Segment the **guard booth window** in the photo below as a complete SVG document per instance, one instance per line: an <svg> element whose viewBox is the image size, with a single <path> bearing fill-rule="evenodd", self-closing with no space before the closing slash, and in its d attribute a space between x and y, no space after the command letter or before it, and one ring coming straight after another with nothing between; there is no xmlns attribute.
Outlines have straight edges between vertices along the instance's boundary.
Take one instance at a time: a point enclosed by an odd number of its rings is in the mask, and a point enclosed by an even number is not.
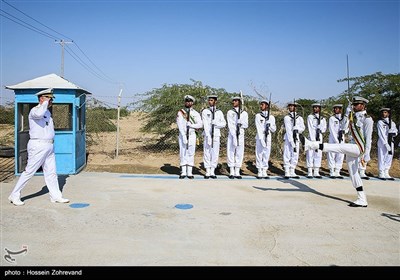
<svg viewBox="0 0 400 280"><path fill-rule="evenodd" d="M54 104L49 109L51 112L54 124L54 127L56 131L72 131L73 127L72 116L72 104Z"/></svg>

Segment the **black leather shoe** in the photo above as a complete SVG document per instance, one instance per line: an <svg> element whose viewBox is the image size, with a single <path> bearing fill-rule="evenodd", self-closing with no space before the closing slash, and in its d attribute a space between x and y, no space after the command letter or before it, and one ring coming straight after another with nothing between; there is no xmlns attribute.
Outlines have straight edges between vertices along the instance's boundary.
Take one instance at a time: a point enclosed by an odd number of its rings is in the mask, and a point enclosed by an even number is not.
<svg viewBox="0 0 400 280"><path fill-rule="evenodd" d="M320 179L322 179L322 176L315 176L315 178Z"/></svg>
<svg viewBox="0 0 400 280"><path fill-rule="evenodd" d="M306 176L306 178L307 178L311 179L315 177L311 176Z"/></svg>
<svg viewBox="0 0 400 280"><path fill-rule="evenodd" d="M183 179L187 176L184 175L181 175L180 174L179 179Z"/></svg>
<svg viewBox="0 0 400 280"><path fill-rule="evenodd" d="M194 176L186 176L190 179L194 179Z"/></svg>
<svg viewBox="0 0 400 280"><path fill-rule="evenodd" d="M340 177L333 176L328 177L332 179L338 178Z"/></svg>
<svg viewBox="0 0 400 280"><path fill-rule="evenodd" d="M210 178L215 179L217 179L217 176L216 175L212 175L211 177L210 175Z"/></svg>
<svg viewBox="0 0 400 280"><path fill-rule="evenodd" d="M337 179L344 179L344 177L340 175L341 176L336 176Z"/></svg>
<svg viewBox="0 0 400 280"><path fill-rule="evenodd" d="M362 205L356 204L353 202L352 202L347 206L352 207L367 207L367 205Z"/></svg>
<svg viewBox="0 0 400 280"><path fill-rule="evenodd" d="M242 179L242 176L235 176L236 179Z"/></svg>
<svg viewBox="0 0 400 280"><path fill-rule="evenodd" d="M264 177L264 179L271 179L269 178L271 177L268 176Z"/></svg>
<svg viewBox="0 0 400 280"><path fill-rule="evenodd" d="M211 177L209 176L204 176L204 179L209 179Z"/></svg>
<svg viewBox="0 0 400 280"><path fill-rule="evenodd" d="M256 176L257 179L262 179L262 177Z"/></svg>
<svg viewBox="0 0 400 280"><path fill-rule="evenodd" d="M232 175L227 176L230 178L228 179L232 179L236 178Z"/></svg>
<svg viewBox="0 0 400 280"><path fill-rule="evenodd" d="M361 179L368 180L370 180L370 177L366 176L362 177L361 178Z"/></svg>

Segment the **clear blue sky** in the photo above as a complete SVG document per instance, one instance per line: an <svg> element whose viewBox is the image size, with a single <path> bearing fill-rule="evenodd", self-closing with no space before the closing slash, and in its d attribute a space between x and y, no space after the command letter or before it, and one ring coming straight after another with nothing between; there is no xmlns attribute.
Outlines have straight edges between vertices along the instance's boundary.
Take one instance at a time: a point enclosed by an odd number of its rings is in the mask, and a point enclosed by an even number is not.
<svg viewBox="0 0 400 280"><path fill-rule="evenodd" d="M242 91L246 94L254 95L251 84L264 93L272 92L273 101L283 104L294 98L322 99L338 95L347 88L347 83L338 83L337 79L346 78L346 55L349 54L350 76L368 75L379 71L386 74L399 72L399 42L400 8L399 1L188 1L95 1L44 1L5 1L45 25L62 34L60 35L25 16L5 3L0 1L2 10L60 39L73 40L78 44L67 46L99 75L94 75L65 52L64 75L66 79L92 92L96 98L116 105L119 91L118 81L123 83L123 103L132 102L132 96L160 87L164 84L192 84L191 79L216 88L224 88L230 92ZM0 16L1 26L1 105L13 98L13 92L3 87L51 73L60 74L61 47L51 38L39 34ZM88 61L79 48L95 65ZM109 82L103 73L115 83Z"/></svg>

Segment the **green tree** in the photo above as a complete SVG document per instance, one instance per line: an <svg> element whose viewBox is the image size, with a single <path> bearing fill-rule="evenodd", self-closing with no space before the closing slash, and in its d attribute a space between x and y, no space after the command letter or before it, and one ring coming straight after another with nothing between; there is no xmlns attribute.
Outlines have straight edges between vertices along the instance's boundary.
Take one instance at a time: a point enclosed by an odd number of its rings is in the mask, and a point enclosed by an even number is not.
<svg viewBox="0 0 400 280"><path fill-rule="evenodd" d="M387 107L391 108L393 121L398 125L400 120L400 74L384 74L380 72L377 72L373 74L358 77L346 78L337 81L340 82L346 82L349 80L351 84L350 88L341 94L339 96L337 100L339 100L346 104L348 103L347 98L355 95L364 97L369 100L367 112L372 116L374 120L378 120L380 117L380 109L383 107Z"/></svg>
<svg viewBox="0 0 400 280"><path fill-rule="evenodd" d="M212 95L218 95L218 100L217 107L225 113L232 107L231 97L239 95L239 92L230 93L221 88L217 89L203 84L199 81L191 80L194 84L165 84L160 88L154 89L141 95L141 100L132 105L138 108L141 113L140 119L144 123L141 128L141 132L158 134L160 137L155 146L162 144L164 148L176 147L178 131L176 124L177 111L184 107L184 95L192 95L195 99L193 108L199 112L208 106L207 100L207 96ZM257 102L254 101L254 97L244 96L246 110L254 111L258 107ZM221 143L225 140L222 138ZM249 111L249 116L251 115Z"/></svg>

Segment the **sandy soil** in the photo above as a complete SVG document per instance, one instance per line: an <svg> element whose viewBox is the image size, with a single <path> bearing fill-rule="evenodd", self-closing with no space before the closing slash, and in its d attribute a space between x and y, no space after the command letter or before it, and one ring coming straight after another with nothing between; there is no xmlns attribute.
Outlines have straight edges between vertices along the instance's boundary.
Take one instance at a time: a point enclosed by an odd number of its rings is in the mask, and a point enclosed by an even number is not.
<svg viewBox="0 0 400 280"><path fill-rule="evenodd" d="M143 149L145 144L157 138L157 136L140 132L140 122L138 113L132 113L131 115L120 120L120 129L118 145L118 156L116 156L117 142L117 132L107 132L91 135L87 141L94 144L88 145L88 159L86 171L99 171L125 173L148 174L179 174L179 158L178 153L170 152L149 153ZM245 153L245 157L242 172L245 175L256 175L255 158L254 154ZM0 126L0 139L6 139L5 146L13 146L13 126L5 125ZM269 173L272 175L283 175L282 158L271 158ZM225 148L222 146L221 151L219 168L215 171L217 175L228 175L228 170L226 162ZM199 174L204 175L205 171L202 162L203 151L199 149L196 152L194 174ZM400 166L399 153L397 149L390 173L393 177L400 178ZM368 164L367 175L372 176L378 176L377 161L375 155ZM307 169L305 166L305 155L301 154L296 172L300 175L306 175ZM322 175L328 175L329 171L327 167L326 155L324 154L321 172ZM1 159L0 164L3 167L7 166L7 170L14 170L10 163L10 159ZM345 163L342 174L348 175Z"/></svg>
<svg viewBox="0 0 400 280"><path fill-rule="evenodd" d="M116 132L108 133L102 133L94 137L97 144L93 145L88 148L88 164L85 171L104 171L126 173L153 174L179 174L179 158L178 153L155 153L151 154L142 150L143 145L156 137L153 135L148 135L139 132L140 124L137 113L134 113L120 120L120 130L118 150L118 156L116 157L117 136ZM258 172L255 166L255 158L254 154L245 154L245 159L242 169L243 175L254 175ZM276 158L271 160L269 173L272 175L283 175L282 158ZM202 163L203 150L197 150L196 153L194 173L204 175L205 172ZM217 174L228 174L226 160L225 149L221 148L220 165ZM396 153L395 156L390 174L395 177L400 177L400 162ZM372 176L378 176L376 156L369 163L367 169L367 175ZM305 166L305 155L301 154L298 166L296 172L300 175L306 175L307 169ZM321 175L328 175L329 171L327 167L326 155L324 155L321 171ZM344 165L343 174L348 175L345 163Z"/></svg>

